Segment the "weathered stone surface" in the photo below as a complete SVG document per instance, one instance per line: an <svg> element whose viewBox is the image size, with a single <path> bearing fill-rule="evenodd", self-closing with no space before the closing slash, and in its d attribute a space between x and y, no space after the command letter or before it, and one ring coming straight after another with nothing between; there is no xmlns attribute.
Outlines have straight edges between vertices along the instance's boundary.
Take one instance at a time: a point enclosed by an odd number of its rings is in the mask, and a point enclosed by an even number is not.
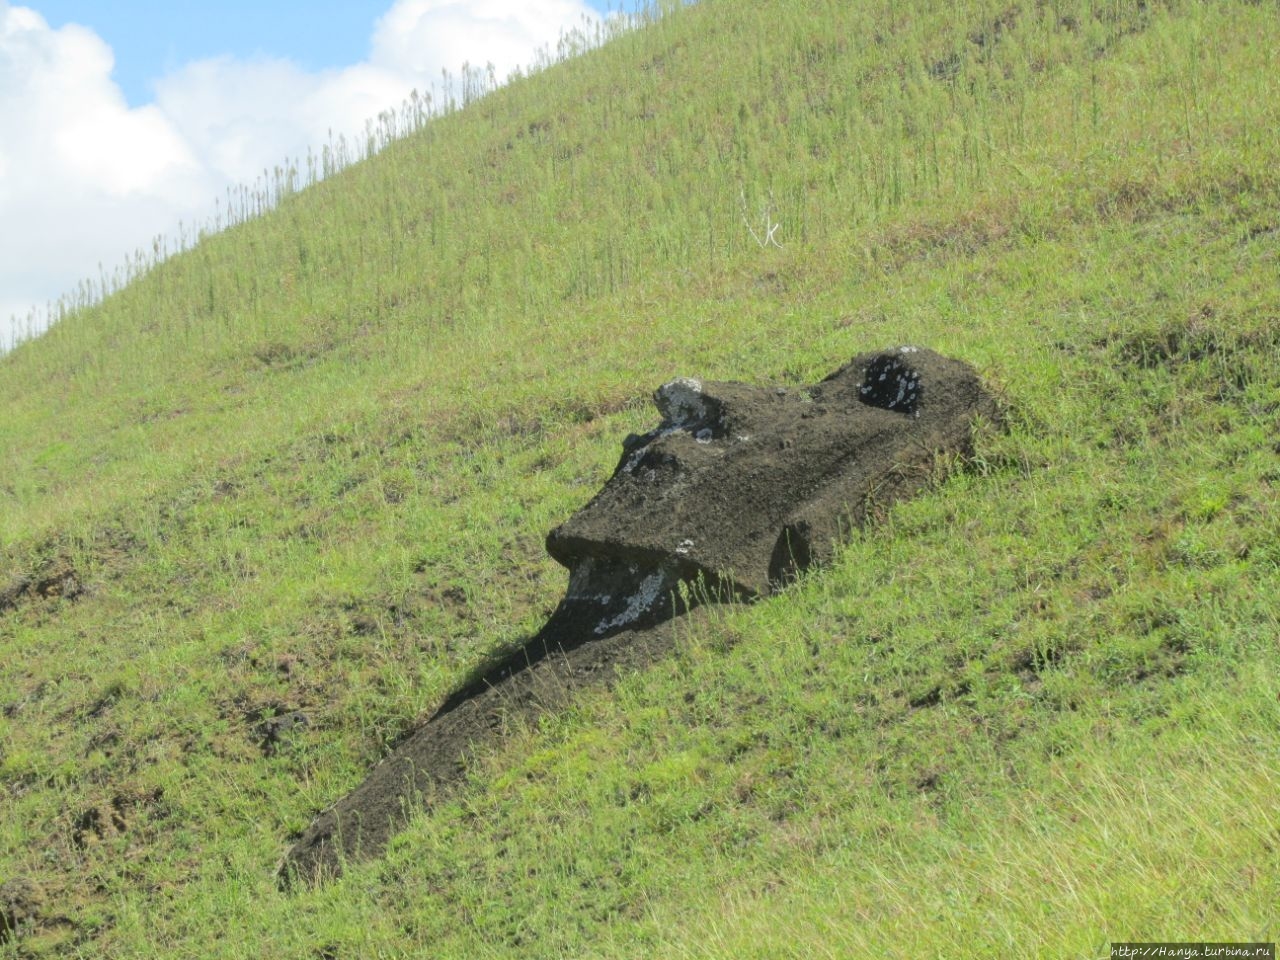
<svg viewBox="0 0 1280 960"><path fill-rule="evenodd" d="M376 856L402 827L413 807L433 800L465 777L467 755L477 746L495 743L512 720L531 722L546 710L559 709L578 691L652 662L670 650L675 638L668 619L725 592L748 599L766 595L807 567L828 558L851 525L864 522L869 504L887 504L914 492L933 476L936 455L969 451L974 418L996 419L997 407L970 367L927 350L907 347L856 357L821 383L803 388L673 380L654 395L662 421L646 435L627 437L616 472L594 499L547 538L547 549L571 571L567 594L542 629L502 663L456 694L372 771L366 781L317 817L280 864L281 883L312 882L340 873L344 860ZM673 598L683 583L696 585L686 601Z"/></svg>
<svg viewBox="0 0 1280 960"><path fill-rule="evenodd" d="M595 611L598 632L666 613L672 588L682 580L748 599L766 595L808 566L827 560L850 526L862 523L869 503L887 503L911 494L929 479L936 454L968 452L974 418L996 419L996 406L971 367L928 350L906 347L856 357L816 386L801 388L674 380L657 390L654 399L663 421L647 435L628 437L613 477L585 508L549 535L546 549L572 572L567 601Z"/></svg>

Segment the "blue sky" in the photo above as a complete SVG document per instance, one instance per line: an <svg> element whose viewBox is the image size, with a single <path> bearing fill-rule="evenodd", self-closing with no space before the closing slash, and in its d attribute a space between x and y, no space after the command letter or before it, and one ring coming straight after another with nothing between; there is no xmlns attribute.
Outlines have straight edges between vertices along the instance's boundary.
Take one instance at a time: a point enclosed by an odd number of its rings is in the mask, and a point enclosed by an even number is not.
<svg viewBox="0 0 1280 960"><path fill-rule="evenodd" d="M131 106L139 107L154 100L154 81L188 62L225 55L247 58L266 55L288 58L310 71L356 63L367 55L373 22L390 7L390 0L313 0L306 2L271 0L226 0L216 3L185 0L135 0L131 2L102 2L98 0L31 0L26 4L41 13L53 29L72 22L88 26L112 47L116 59L113 75Z"/></svg>
<svg viewBox="0 0 1280 960"><path fill-rule="evenodd" d="M30 0L26 5L36 9L55 28L74 22L90 27L112 47L116 57L114 77L132 107L142 106L154 99L154 80L188 62L225 55L247 58L264 55L288 58L308 70L345 66L365 58L374 21L391 7L391 0L225 0L215 3L184 0L139 0L105 3L100 0ZM588 0L588 6L605 13L609 7L603 0ZM635 0L624 7L635 9Z"/></svg>
<svg viewBox="0 0 1280 960"><path fill-rule="evenodd" d="M138 249L150 250L154 238L209 224L217 198L288 159L299 160L340 134L359 139L368 119L402 104L413 90L429 92L445 71L493 63L499 79L533 62L538 49L553 48L561 34L611 11L636 8L640 0L228 0L216 3L181 0L0 0L0 236L0 349L43 326L44 307L85 280L111 273Z"/></svg>

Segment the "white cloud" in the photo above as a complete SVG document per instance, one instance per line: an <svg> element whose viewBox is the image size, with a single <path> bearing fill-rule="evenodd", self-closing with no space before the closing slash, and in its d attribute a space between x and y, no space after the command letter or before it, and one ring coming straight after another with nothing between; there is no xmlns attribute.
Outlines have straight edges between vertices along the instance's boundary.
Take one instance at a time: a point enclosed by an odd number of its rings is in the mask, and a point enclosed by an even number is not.
<svg viewBox="0 0 1280 960"><path fill-rule="evenodd" d="M562 33L600 20L599 15L576 0L401 0L379 20L373 36L371 61L388 69L437 80L443 67L456 72L464 62L481 69L492 63L499 78L506 78L514 69L530 64L534 51L545 47L553 52Z"/></svg>
<svg viewBox="0 0 1280 960"><path fill-rule="evenodd" d="M8 319L58 295L97 272L99 261L116 261L171 225L184 213L183 198L193 190L209 191L213 185L201 175L201 164L156 108L130 110L109 77L113 62L110 49L92 32L74 26L53 31L36 12L0 2L0 222L0 341L8 342Z"/></svg>
<svg viewBox="0 0 1280 960"><path fill-rule="evenodd" d="M251 182L286 159L300 160L341 133L358 139L368 118L400 105L412 91L438 88L443 68L457 77L464 63L482 69L491 63L499 80L534 61L538 49L554 49L562 33L599 20L583 0L399 0L372 26L369 59L342 69L308 72L286 60L220 58L189 63L157 81L155 104L131 109L111 78L113 51L92 31L72 25L53 30L35 10L0 2L0 277L0 348L9 341L8 318L59 297L105 265L108 274L137 248L148 248L156 234L174 234L179 221L204 222L227 186Z"/></svg>

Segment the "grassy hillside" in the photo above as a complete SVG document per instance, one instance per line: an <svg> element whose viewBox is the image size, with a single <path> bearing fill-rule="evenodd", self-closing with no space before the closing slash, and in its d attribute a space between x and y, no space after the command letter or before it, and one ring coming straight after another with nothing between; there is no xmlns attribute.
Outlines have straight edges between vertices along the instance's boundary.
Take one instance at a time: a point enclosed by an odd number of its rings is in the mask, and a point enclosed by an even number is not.
<svg viewBox="0 0 1280 960"><path fill-rule="evenodd" d="M610 957L1105 956L1109 940L1276 940L1280 932L1280 648L1280 20L1269 2L706 0L502 90L179 255L0 362L0 957ZM714 610L683 625L677 655L474 758L467 789L416 818L385 857L311 893L278 893L272 868L299 831L480 665L535 631L563 590L565 575L543 554L542 536L588 499L614 466L622 437L656 422L647 394L671 376L811 382L859 351L916 342L973 362L1009 409L1010 431L981 438L975 460L852 541L836 563L765 604Z"/></svg>

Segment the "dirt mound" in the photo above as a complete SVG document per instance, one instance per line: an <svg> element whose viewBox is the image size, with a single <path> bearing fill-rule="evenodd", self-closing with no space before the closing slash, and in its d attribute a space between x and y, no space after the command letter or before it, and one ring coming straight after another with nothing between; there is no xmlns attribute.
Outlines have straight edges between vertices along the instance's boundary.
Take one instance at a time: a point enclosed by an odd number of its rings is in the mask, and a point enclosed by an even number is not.
<svg viewBox="0 0 1280 960"><path fill-rule="evenodd" d="M886 504L915 493L933 476L938 455L969 453L974 418L997 419L997 407L970 366L923 349L907 347L857 357L817 385L801 388L674 380L654 394L662 420L650 433L626 438L619 464L599 495L547 538L547 551L571 571L567 594L543 628L501 666L457 694L373 770L365 782L315 819L281 865L281 879L312 882L339 873L344 860L378 855L413 810L463 778L468 752L500 740L505 723L556 709L586 685L602 683L664 655L673 643L671 619L699 603L731 595L748 600L767 595L811 565L828 560L851 526L866 522L870 504Z"/></svg>
<svg viewBox="0 0 1280 960"><path fill-rule="evenodd" d="M74 818L71 842L77 850L82 851L129 833L134 822L139 816L152 812L162 801L164 794L163 788L155 788L148 791L119 793L112 797L108 802L86 808Z"/></svg>
<svg viewBox="0 0 1280 960"><path fill-rule="evenodd" d="M4 943L14 936L21 926L35 923L39 920L45 905L45 898L39 886L33 881L26 878L19 878L0 884L0 944Z"/></svg>
<svg viewBox="0 0 1280 960"><path fill-rule="evenodd" d="M377 856L393 835L402 829L415 808L430 803L466 775L469 754L499 740L508 723L535 720L540 714L566 706L575 694L588 686L608 683L621 672L641 667L668 653L673 642L670 622L645 629L618 629L602 637L593 633L593 624L574 622L557 611L539 633L502 666L453 697L426 723L376 766L361 785L318 816L290 850L280 868L281 885L288 886L295 878L311 884L340 874L343 861Z"/></svg>
<svg viewBox="0 0 1280 960"><path fill-rule="evenodd" d="M68 559L59 558L45 563L35 573L12 578L9 583L0 588L0 612L17 607L20 601L33 597L74 599L84 591L79 575Z"/></svg>

